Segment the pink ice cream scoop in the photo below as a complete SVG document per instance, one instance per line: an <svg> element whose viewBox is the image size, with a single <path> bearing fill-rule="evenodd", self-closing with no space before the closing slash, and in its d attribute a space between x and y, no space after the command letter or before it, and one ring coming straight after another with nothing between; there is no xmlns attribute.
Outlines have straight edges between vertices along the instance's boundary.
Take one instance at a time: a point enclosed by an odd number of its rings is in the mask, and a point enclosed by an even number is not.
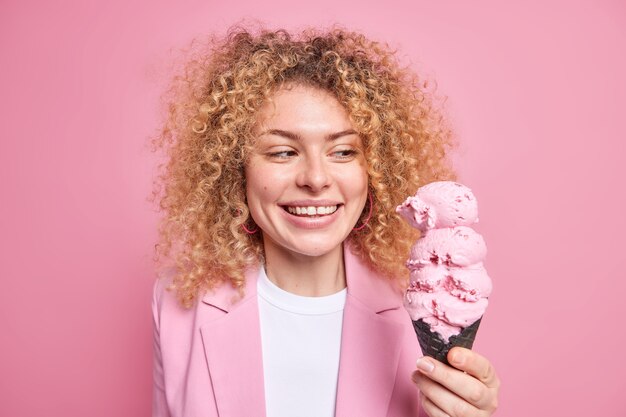
<svg viewBox="0 0 626 417"><path fill-rule="evenodd" d="M422 236L413 245L407 265L410 271L410 284L406 292L404 305L413 321L423 352L445 362L447 351L454 345L470 347L481 319L488 305L488 298L492 290L492 283L483 264L487 250L483 237L469 226L478 221L477 202L471 190L465 186L451 181L440 181L421 187L416 194L397 207L397 212L411 224L422 232Z"/></svg>
<svg viewBox="0 0 626 417"><path fill-rule="evenodd" d="M486 255L486 245L481 235L469 227L465 226L460 226L451 228L433 229L425 233L416 243L412 248L409 260L407 266L411 267L412 264L423 265L432 263L437 264L442 264L448 266L468 266L482 261Z"/></svg>
<svg viewBox="0 0 626 417"><path fill-rule="evenodd" d="M423 232L435 228L443 228L459 226L470 226L478 221L477 201L472 192L469 188L459 183L448 181L440 181L426 184L418 190L415 196L408 197L404 203L397 207L396 211L402 215L412 226Z"/></svg>

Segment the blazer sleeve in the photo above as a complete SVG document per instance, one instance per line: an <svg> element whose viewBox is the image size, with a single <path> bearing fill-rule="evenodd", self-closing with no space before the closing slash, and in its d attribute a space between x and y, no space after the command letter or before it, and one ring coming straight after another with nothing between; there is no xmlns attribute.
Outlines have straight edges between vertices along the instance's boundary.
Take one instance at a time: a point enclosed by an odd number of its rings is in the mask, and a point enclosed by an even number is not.
<svg viewBox="0 0 626 417"><path fill-rule="evenodd" d="M165 392L165 383L162 359L160 343L160 299L163 284L162 279L157 279L154 285L152 303L153 325L153 390L152 413L152 417L170 417L169 410L167 404Z"/></svg>

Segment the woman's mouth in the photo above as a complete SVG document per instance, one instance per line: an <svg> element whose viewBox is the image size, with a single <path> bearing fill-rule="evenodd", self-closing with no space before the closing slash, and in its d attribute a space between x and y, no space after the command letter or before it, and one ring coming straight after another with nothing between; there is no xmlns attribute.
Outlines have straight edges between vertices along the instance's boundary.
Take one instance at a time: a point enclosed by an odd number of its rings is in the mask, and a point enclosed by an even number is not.
<svg viewBox="0 0 626 417"><path fill-rule="evenodd" d="M333 213L338 209L339 205L332 205L328 206L284 206L283 209L289 213L296 216L303 217L317 217L322 216L329 215Z"/></svg>

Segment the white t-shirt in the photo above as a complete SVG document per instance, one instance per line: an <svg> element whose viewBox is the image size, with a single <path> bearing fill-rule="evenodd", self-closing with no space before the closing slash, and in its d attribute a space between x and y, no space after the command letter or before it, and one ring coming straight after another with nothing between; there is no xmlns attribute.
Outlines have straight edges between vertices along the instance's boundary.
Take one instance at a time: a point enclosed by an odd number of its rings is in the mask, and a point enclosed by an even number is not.
<svg viewBox="0 0 626 417"><path fill-rule="evenodd" d="M257 284L262 347L266 409L267 417L332 417L335 413L335 407L343 315L347 289L325 297L305 297L286 292L271 282L262 268Z"/></svg>

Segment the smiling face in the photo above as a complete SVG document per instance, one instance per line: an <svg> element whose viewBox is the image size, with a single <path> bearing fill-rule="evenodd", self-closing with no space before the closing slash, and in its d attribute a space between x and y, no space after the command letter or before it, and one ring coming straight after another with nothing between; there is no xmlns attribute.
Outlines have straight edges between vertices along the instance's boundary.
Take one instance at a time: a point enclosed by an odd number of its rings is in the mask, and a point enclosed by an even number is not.
<svg viewBox="0 0 626 417"><path fill-rule="evenodd" d="M266 255L271 254L314 257L341 253L341 245L357 222L363 210L367 198L368 180L362 141L351 125L346 111L331 94L315 88L297 85L278 90L262 108L255 128L256 140L245 169L247 202L253 219L262 231Z"/></svg>

